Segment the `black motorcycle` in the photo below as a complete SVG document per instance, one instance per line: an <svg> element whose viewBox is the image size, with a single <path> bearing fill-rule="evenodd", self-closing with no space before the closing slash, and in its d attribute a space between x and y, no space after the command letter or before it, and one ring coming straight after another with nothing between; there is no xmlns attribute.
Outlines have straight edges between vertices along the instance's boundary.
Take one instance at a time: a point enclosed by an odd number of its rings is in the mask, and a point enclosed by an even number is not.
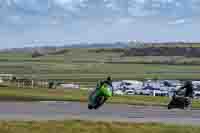
<svg viewBox="0 0 200 133"><path fill-rule="evenodd" d="M168 109L178 108L179 109L187 109L191 103L190 104L190 99L179 95L175 92L174 93L172 97L172 99L168 105Z"/></svg>

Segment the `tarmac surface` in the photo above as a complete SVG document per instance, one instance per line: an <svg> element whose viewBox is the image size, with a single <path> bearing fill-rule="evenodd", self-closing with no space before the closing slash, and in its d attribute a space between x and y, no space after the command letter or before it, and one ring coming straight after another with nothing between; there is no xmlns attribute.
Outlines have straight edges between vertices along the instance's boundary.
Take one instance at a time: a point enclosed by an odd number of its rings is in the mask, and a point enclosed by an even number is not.
<svg viewBox="0 0 200 133"><path fill-rule="evenodd" d="M177 124L196 125L200 125L200 110L191 110L191 111L175 109L169 110L163 107L153 107L135 106L119 104L107 104L103 105L100 109L96 110L88 110L87 103L71 102L0 102L0 120L13 121L32 121L55 120L67 120L71 119L82 120L105 121L130 122L158 122L170 124Z"/></svg>

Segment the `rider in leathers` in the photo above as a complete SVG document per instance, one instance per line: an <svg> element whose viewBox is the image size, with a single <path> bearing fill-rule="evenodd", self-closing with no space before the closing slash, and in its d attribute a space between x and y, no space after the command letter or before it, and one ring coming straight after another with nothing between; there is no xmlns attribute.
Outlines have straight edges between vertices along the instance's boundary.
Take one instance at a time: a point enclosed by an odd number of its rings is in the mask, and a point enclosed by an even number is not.
<svg viewBox="0 0 200 133"><path fill-rule="evenodd" d="M188 99L189 101L189 108L191 108L192 101L193 95L194 94L193 85L191 81L187 81L186 80L185 85L178 89L177 93L182 90L185 89L184 97Z"/></svg>

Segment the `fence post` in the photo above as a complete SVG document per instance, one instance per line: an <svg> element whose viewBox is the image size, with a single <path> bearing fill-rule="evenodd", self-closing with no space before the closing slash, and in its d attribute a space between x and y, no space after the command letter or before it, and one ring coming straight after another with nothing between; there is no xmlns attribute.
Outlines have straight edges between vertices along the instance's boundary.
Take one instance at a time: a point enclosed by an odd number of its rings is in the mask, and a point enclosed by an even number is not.
<svg viewBox="0 0 200 133"><path fill-rule="evenodd" d="M32 88L34 88L34 80L32 80Z"/></svg>

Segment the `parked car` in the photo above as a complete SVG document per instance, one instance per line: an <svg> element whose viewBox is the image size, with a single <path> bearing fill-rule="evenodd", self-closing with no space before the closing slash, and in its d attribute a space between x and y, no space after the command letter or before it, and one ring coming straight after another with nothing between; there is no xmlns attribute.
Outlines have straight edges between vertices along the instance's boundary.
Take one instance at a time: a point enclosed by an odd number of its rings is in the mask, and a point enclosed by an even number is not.
<svg viewBox="0 0 200 133"><path fill-rule="evenodd" d="M134 88L139 89L137 88L141 89L143 85L144 84L140 81L136 81L132 80L134 81L130 80L123 80L120 85L120 88L124 90L124 91L130 89L136 89Z"/></svg>
<svg viewBox="0 0 200 133"><path fill-rule="evenodd" d="M194 98L196 99L200 99L200 91L194 91Z"/></svg>
<svg viewBox="0 0 200 133"><path fill-rule="evenodd" d="M142 89L141 93L139 94L146 95L151 95L151 90L146 89Z"/></svg>
<svg viewBox="0 0 200 133"><path fill-rule="evenodd" d="M143 93L142 87L141 89L135 89L135 94L140 95L144 94Z"/></svg>
<svg viewBox="0 0 200 133"><path fill-rule="evenodd" d="M169 95L168 91L157 90L153 90L153 94L151 95L156 96L169 96Z"/></svg>
<svg viewBox="0 0 200 133"><path fill-rule="evenodd" d="M131 89L128 90L127 91L126 89L125 94L130 95L135 95L135 90Z"/></svg>
<svg viewBox="0 0 200 133"><path fill-rule="evenodd" d="M153 90L160 90L150 86L147 86L143 88L142 91L142 95L153 95Z"/></svg>
<svg viewBox="0 0 200 133"><path fill-rule="evenodd" d="M124 95L124 94L121 90L117 90L113 92L115 93L113 94L118 95Z"/></svg>
<svg viewBox="0 0 200 133"><path fill-rule="evenodd" d="M113 81L112 84L114 90L119 90L121 86L122 82L123 81Z"/></svg>

